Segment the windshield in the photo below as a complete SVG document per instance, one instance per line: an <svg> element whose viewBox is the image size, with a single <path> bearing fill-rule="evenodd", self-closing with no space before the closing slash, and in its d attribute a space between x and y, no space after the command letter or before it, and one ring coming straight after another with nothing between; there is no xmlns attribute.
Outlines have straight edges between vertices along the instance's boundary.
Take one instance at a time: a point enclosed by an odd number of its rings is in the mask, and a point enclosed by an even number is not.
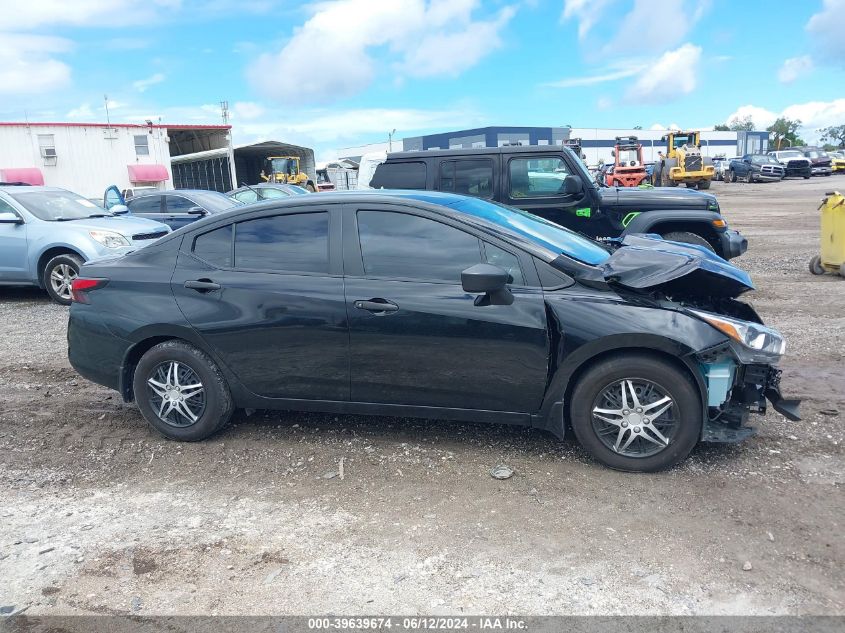
<svg viewBox="0 0 845 633"><path fill-rule="evenodd" d="M766 155L751 155L751 161L757 164L762 164L777 163L777 160L773 157Z"/></svg>
<svg viewBox="0 0 845 633"><path fill-rule="evenodd" d="M505 231L526 239L556 254L563 254L587 264L599 265L609 258L609 252L598 243L554 223L520 209L485 200L467 197L459 202L448 206L462 212L496 224Z"/></svg>
<svg viewBox="0 0 845 633"><path fill-rule="evenodd" d="M807 152L807 156L812 159L822 158L826 158L827 156L826 152L820 151L812 150Z"/></svg>
<svg viewBox="0 0 845 633"><path fill-rule="evenodd" d="M629 149L625 150L620 150L618 153L619 164L629 164L633 162L637 162L639 160L638 155L638 151L635 149Z"/></svg>
<svg viewBox="0 0 845 633"><path fill-rule="evenodd" d="M679 135L674 135L673 146L675 149L679 148L685 144L692 146L695 140L694 135Z"/></svg>
<svg viewBox="0 0 845 633"><path fill-rule="evenodd" d="M9 194L19 203L37 218L44 221L62 221L83 219L93 217L104 217L113 215L103 208L84 198L69 191L60 190L52 191L38 190L40 191L17 192Z"/></svg>
<svg viewBox="0 0 845 633"><path fill-rule="evenodd" d="M777 155L781 158L789 159L796 158L803 158L800 152L796 151L788 151L786 152L782 152Z"/></svg>
<svg viewBox="0 0 845 633"><path fill-rule="evenodd" d="M296 174L298 171L296 159L286 158L277 158L271 160L271 168L274 173L280 173L292 175Z"/></svg>

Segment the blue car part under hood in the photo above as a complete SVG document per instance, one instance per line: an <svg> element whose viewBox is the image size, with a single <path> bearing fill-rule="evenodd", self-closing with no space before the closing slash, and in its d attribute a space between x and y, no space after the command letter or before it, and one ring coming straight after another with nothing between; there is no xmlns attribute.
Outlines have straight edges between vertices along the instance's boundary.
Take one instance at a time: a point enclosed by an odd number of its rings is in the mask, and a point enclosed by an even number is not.
<svg viewBox="0 0 845 633"><path fill-rule="evenodd" d="M754 288L750 276L705 247L664 240L658 236L644 235L629 235L615 242L618 246L609 259L598 267L608 284L621 286L635 290L646 290L659 289L668 296L735 297Z"/></svg>

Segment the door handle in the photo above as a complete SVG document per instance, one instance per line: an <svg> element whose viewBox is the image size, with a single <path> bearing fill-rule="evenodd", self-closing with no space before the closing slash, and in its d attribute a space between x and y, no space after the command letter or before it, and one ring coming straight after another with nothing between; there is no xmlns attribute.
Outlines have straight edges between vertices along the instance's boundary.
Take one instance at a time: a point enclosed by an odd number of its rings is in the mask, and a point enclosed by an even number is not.
<svg viewBox="0 0 845 633"><path fill-rule="evenodd" d="M357 300L354 302L354 306L359 309L365 310L374 313L389 313L398 311L399 307L395 304L386 301L382 299L374 299L372 300Z"/></svg>
<svg viewBox="0 0 845 633"><path fill-rule="evenodd" d="M189 280L184 283L184 288L196 290L199 292L210 292L219 290L223 287L219 284L209 280L201 279L203 280Z"/></svg>

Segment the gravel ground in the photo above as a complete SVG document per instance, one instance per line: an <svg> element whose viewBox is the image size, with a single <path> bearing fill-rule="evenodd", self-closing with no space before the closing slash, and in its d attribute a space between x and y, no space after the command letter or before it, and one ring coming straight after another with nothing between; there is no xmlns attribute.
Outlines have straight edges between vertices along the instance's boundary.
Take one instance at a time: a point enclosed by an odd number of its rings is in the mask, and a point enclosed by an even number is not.
<svg viewBox="0 0 845 633"><path fill-rule="evenodd" d="M751 298L765 319L789 336L784 382L786 394L803 398L804 421L792 424L772 411L759 421L760 435L738 446L702 445L675 470L653 476L616 473L591 462L575 444L531 429L398 419L269 412L237 416L235 425L210 441L191 445L166 441L149 430L134 406L76 376L65 358L66 311L34 290L0 289L0 455L0 605L33 614L311 614L315 613L728 614L845 614L845 580L842 485L845 480L842 421L845 416L845 279L810 276L806 264L817 251L819 200L839 177L753 185L713 183L727 219L750 239L750 251L737 262L751 272L759 288ZM505 482L491 479L489 469L503 462L516 472Z"/></svg>

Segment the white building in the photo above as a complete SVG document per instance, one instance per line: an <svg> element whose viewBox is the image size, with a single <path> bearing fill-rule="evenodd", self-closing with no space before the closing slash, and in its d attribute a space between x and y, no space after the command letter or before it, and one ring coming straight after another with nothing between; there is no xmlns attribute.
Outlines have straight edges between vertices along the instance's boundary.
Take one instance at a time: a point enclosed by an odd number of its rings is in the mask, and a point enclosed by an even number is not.
<svg viewBox="0 0 845 633"><path fill-rule="evenodd" d="M230 125L187 125L0 122L0 182L25 182L66 188L88 198L100 197L108 186L115 185L121 190L134 186L156 186L161 189L172 188L171 156L228 148Z"/></svg>

